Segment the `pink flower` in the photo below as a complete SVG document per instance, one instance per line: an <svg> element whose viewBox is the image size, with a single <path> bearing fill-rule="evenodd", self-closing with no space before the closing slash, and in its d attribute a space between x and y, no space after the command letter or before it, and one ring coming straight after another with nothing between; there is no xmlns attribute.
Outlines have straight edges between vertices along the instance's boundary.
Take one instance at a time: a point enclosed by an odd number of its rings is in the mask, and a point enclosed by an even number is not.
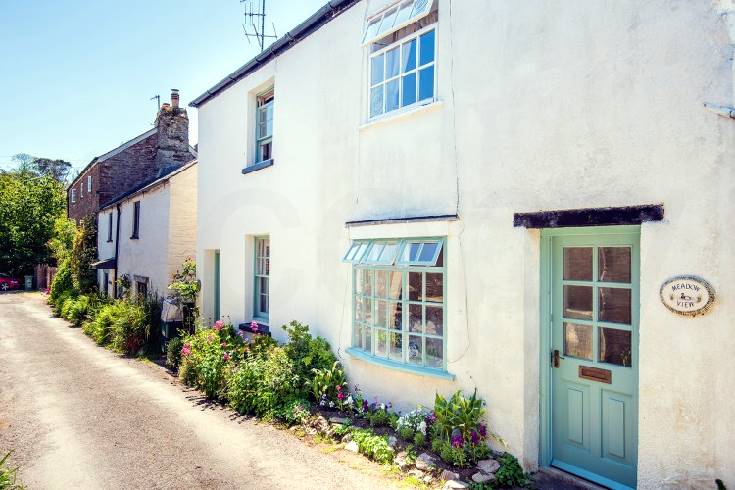
<svg viewBox="0 0 735 490"><path fill-rule="evenodd" d="M230 356L226 351L223 355L223 360L225 361L229 361L230 357Z"/></svg>
<svg viewBox="0 0 735 490"><path fill-rule="evenodd" d="M344 393L340 391L337 393L337 397L340 401L344 399Z"/></svg>
<svg viewBox="0 0 735 490"><path fill-rule="evenodd" d="M207 339L208 342L212 342L214 340L214 336L212 334L208 334Z"/></svg>
<svg viewBox="0 0 735 490"><path fill-rule="evenodd" d="M259 326L257 322L256 321L252 321L250 325L250 329L254 332L257 333L259 330Z"/></svg>
<svg viewBox="0 0 735 490"><path fill-rule="evenodd" d="M214 330L218 331L222 330L222 329L224 325L222 321L221 320L217 320L219 321L216 321L213 327Z"/></svg>
<svg viewBox="0 0 735 490"><path fill-rule="evenodd" d="M220 347L224 348L225 347L227 346L226 342L221 342Z"/></svg>
<svg viewBox="0 0 735 490"><path fill-rule="evenodd" d="M181 355L185 357L191 354L191 348L189 344L184 344L181 350Z"/></svg>
<svg viewBox="0 0 735 490"><path fill-rule="evenodd" d="M337 385L336 387L337 391L341 391L342 390L342 386L341 385Z"/></svg>

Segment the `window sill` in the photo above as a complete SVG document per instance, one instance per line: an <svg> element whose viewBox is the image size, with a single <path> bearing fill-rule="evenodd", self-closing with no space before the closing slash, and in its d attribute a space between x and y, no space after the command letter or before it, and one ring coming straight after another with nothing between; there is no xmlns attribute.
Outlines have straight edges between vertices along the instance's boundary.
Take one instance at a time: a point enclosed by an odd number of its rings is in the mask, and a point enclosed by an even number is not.
<svg viewBox="0 0 735 490"><path fill-rule="evenodd" d="M131 240L135 240L139 239L139 236L135 235L136 236L131 236L130 238Z"/></svg>
<svg viewBox="0 0 735 490"><path fill-rule="evenodd" d="M393 122L409 118L415 115L426 113L439 109L443 106L443 100L435 100L430 102L410 107L404 110L398 110L369 120L365 123L357 127L360 132L361 131Z"/></svg>
<svg viewBox="0 0 735 490"><path fill-rule="evenodd" d="M352 347L344 351L352 357L366 362L372 364L387 368L394 369L422 376L434 377L449 380L455 380L455 375L442 369L430 368L409 365L386 359L379 358L366 353L359 349Z"/></svg>
<svg viewBox="0 0 735 490"><path fill-rule="evenodd" d="M245 174L261 170L269 167L273 165L274 161L273 159L270 159L248 166L242 170L242 173Z"/></svg>

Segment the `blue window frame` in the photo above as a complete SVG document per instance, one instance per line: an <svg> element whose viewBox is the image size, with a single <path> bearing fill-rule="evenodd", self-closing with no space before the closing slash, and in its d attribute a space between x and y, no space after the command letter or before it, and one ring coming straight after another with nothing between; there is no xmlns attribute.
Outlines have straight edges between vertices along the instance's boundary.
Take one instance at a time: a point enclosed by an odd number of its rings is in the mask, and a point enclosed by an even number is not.
<svg viewBox="0 0 735 490"><path fill-rule="evenodd" d="M352 242L343 260L353 264L353 349L357 349L366 355L407 366L446 371L446 269L444 255L446 246L444 237L424 239L368 240ZM361 259L355 259L362 248L363 252Z"/></svg>
<svg viewBox="0 0 735 490"><path fill-rule="evenodd" d="M270 250L269 237L256 237L254 242L254 310L254 318L262 321L267 322L269 317L269 280L270 258Z"/></svg>
<svg viewBox="0 0 735 490"><path fill-rule="evenodd" d="M436 92L436 28L432 26L421 30L394 43L377 50L370 55L370 82L368 97L369 105L368 110L369 118L374 118L401 109L415 105L424 104L434 101Z"/></svg>

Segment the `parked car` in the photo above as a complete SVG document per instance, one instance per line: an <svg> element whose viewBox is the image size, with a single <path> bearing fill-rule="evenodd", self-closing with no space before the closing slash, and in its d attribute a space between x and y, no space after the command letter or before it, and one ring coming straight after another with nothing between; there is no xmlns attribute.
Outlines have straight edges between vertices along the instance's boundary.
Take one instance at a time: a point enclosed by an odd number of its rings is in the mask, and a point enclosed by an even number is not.
<svg viewBox="0 0 735 490"><path fill-rule="evenodd" d="M4 273L0 273L0 291L7 291L11 289L17 289L21 287L21 284L19 280L15 279Z"/></svg>

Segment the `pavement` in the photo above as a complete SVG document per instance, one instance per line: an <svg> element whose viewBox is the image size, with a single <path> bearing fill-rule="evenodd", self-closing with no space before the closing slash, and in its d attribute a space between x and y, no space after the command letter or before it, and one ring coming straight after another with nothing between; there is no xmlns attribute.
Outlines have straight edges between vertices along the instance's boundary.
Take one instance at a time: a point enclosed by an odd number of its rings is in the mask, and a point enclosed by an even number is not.
<svg viewBox="0 0 735 490"><path fill-rule="evenodd" d="M167 371L156 365L122 357L97 346L79 330L61 319L54 318L40 293L0 293L0 458L11 448L13 465L20 464L19 477L27 489L170 489L174 488L241 489L308 489L395 488L398 482L387 475L383 468L345 451L329 451L305 443L291 433L237 414L220 405L207 402L198 392L182 387Z"/></svg>

